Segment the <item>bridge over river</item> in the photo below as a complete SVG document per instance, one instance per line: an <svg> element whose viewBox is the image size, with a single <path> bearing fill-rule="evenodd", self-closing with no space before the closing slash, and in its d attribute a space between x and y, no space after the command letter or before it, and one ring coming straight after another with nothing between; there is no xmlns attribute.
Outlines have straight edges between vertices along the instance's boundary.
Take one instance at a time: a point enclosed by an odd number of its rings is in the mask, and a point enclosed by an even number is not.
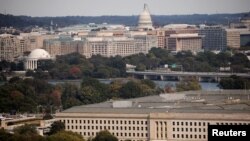
<svg viewBox="0 0 250 141"><path fill-rule="evenodd" d="M161 80L164 81L164 80L171 81L171 80L176 81L181 80L185 78L194 78L200 80L198 81L211 82L217 82L222 78L226 78L231 76L232 75L236 75L245 78L250 79L250 74L248 73L233 73L215 72L191 72L173 71L160 71L149 70L145 71L126 71L127 73L136 78L143 79Z"/></svg>

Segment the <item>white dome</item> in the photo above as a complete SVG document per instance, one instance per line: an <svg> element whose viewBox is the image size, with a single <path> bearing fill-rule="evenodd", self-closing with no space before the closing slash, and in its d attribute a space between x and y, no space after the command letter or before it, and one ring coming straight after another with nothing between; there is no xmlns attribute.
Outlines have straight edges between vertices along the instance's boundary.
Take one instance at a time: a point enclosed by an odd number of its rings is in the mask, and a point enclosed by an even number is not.
<svg viewBox="0 0 250 141"><path fill-rule="evenodd" d="M141 29L153 29L151 17L147 6L145 3L143 12L139 15L138 28Z"/></svg>
<svg viewBox="0 0 250 141"><path fill-rule="evenodd" d="M51 59L51 57L49 53L43 49L36 49L32 50L32 52L28 55L28 59Z"/></svg>

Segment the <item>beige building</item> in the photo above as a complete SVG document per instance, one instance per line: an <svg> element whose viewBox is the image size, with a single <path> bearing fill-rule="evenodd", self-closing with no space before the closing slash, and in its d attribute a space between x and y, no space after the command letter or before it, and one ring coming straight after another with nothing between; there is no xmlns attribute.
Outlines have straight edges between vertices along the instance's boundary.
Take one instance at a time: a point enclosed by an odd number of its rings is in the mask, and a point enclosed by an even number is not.
<svg viewBox="0 0 250 141"><path fill-rule="evenodd" d="M198 28L196 28L196 27L192 25L182 24L169 24L171 25L167 25L162 28L160 28L156 30L157 34L158 43L158 47L163 48L169 49L168 48L168 38L169 38L171 34L191 34L198 33Z"/></svg>
<svg viewBox="0 0 250 141"><path fill-rule="evenodd" d="M109 130L113 135L117 136L120 141L130 140L135 141L179 141L183 140L188 141L208 141L208 125L250 125L250 106L242 103L249 102L249 92L245 93L242 91L235 91L214 91L210 92L206 91L190 92L170 94L162 94L158 96L152 96L126 100L124 101L109 101L97 104L78 106L68 109L60 113L56 113L56 119L60 120L65 123L66 130L69 130L81 134L86 139L93 137L101 130Z"/></svg>
<svg viewBox="0 0 250 141"><path fill-rule="evenodd" d="M136 48L134 39L133 38L121 37L112 37L108 38L98 37L94 37L92 38L88 38L86 39L87 45L84 47L90 48L86 50L89 51L90 51L90 55L87 56L98 55L98 54L107 57L115 56L118 55L123 57L138 53Z"/></svg>
<svg viewBox="0 0 250 141"><path fill-rule="evenodd" d="M198 52L202 50L202 37L197 34L171 34L169 38L168 36L168 50L175 51L185 51Z"/></svg>
<svg viewBox="0 0 250 141"><path fill-rule="evenodd" d="M18 57L21 53L20 40L15 36L8 34L1 34L0 37L0 60L14 61L14 59Z"/></svg>
<svg viewBox="0 0 250 141"><path fill-rule="evenodd" d="M227 39L227 47L235 49L239 49L240 47L240 33L239 29L226 29Z"/></svg>

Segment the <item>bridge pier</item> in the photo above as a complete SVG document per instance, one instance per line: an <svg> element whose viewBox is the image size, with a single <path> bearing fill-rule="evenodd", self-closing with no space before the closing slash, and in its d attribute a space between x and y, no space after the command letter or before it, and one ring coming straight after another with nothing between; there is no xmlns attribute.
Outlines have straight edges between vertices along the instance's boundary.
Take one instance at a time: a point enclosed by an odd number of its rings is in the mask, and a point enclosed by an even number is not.
<svg viewBox="0 0 250 141"><path fill-rule="evenodd" d="M160 80L163 81L164 81L164 76L162 75L160 75Z"/></svg>

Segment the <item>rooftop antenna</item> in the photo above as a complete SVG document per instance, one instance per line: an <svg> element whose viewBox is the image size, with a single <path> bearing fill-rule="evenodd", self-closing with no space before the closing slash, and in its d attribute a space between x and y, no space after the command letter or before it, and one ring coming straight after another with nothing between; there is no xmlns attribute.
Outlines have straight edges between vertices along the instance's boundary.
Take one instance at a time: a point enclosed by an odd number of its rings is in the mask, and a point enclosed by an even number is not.
<svg viewBox="0 0 250 141"><path fill-rule="evenodd" d="M50 31L52 35L53 32L53 21L51 19Z"/></svg>
<svg viewBox="0 0 250 141"><path fill-rule="evenodd" d="M144 3L144 10L147 10L148 12L148 7L146 3Z"/></svg>

